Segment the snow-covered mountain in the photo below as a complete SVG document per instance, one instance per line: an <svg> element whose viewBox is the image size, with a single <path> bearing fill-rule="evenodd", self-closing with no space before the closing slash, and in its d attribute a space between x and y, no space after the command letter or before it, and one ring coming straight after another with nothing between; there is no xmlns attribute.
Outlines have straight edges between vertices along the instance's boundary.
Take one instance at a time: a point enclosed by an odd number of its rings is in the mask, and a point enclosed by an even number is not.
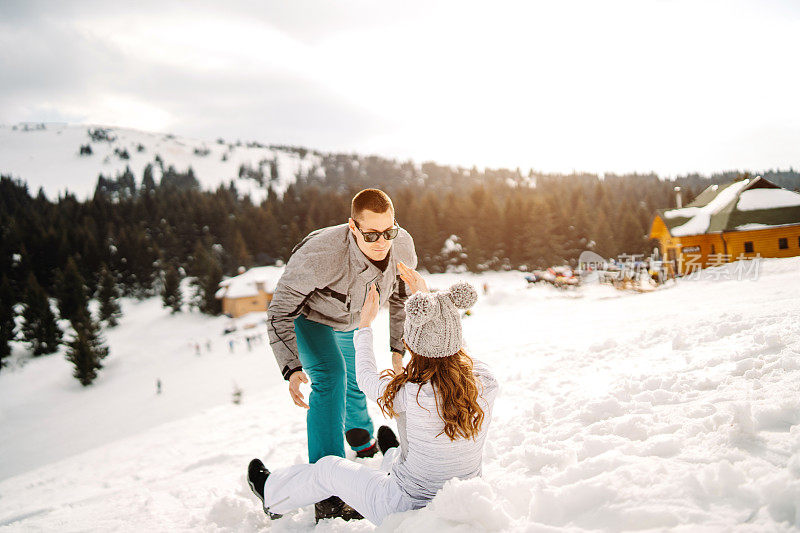
<svg viewBox="0 0 800 533"><path fill-rule="evenodd" d="M728 264L647 294L626 294L605 286L588 285L573 293L526 285L521 272L428 275L429 286L443 289L459 278L488 288L464 324L468 352L492 365L502 386L485 448L483 478L450 482L427 508L389 517L381 530L414 532L483 531L797 531L800 520L800 257ZM306 460L305 412L293 405L264 338L263 324L247 329L223 337L228 320L189 313L170 315L157 300L123 300L123 322L105 333L111 352L96 383L84 390L61 353L0 371L0 530L23 531L313 531L315 518L311 507L269 523L244 481L244 470L251 457L260 456L270 469ZM335 520L317 526L323 531L372 531L370 523ZM388 338L388 313L383 309L375 324L377 348ZM234 386L244 391L241 405L231 403ZM378 365L390 365L389 354L377 349ZM369 405L376 424L385 423L377 406ZM248 344L245 336L257 333L258 339ZM156 394L156 379L162 382L162 394ZM16 344L14 360L25 350Z"/></svg>
<svg viewBox="0 0 800 533"><path fill-rule="evenodd" d="M247 177L239 178L239 170L242 165L251 169L261 169L270 185L280 194L293 182L298 171L306 173L319 164L319 155L286 149L270 148L260 143L218 140L202 140L124 128L87 125L44 124L21 124L12 126L0 124L0 175L9 175L24 180L33 195L42 187L49 199L53 199L68 190L80 199L92 197L99 173L110 179L122 174L129 166L139 184L146 164L153 164L156 182L161 176L160 158L164 169L174 166L176 171L184 172L191 167L202 188L211 189L234 180L239 193L249 193L254 202L259 202L266 194L266 187ZM269 182L273 160L277 166L277 179ZM81 154L81 147L91 147L91 154ZM90 132L97 132L93 139Z"/></svg>

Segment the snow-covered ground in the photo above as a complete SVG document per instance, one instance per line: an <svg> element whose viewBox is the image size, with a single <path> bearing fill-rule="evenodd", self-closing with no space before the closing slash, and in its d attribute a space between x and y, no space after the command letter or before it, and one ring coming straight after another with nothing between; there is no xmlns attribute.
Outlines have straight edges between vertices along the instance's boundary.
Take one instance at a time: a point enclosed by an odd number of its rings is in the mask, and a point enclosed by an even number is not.
<svg viewBox="0 0 800 533"><path fill-rule="evenodd" d="M567 530L788 531L800 526L800 258L762 260L757 280L701 277L645 294L626 294L607 287L587 286L576 292L526 286L521 273L428 276L430 285L440 287L462 278L490 288L464 323L469 351L493 366L502 386L486 446L483 478L449 483L426 509L390 516L382 531L556 531ZM34 531L176 531L306 531L314 528L313 509L306 509L269 523L244 482L244 467L256 455L272 468L302 462L306 458L305 412L292 404L267 345L238 343L233 354L220 334L228 320L189 314L171 316L156 301L125 301L122 325L105 333L112 351L96 385L82 390L61 354L38 359L0 375L0 529ZM316 526L320 531L372 531L370 523L332 520ZM376 323L378 348L389 332L385 310ZM231 403L234 381L244 393L241 405ZM389 365L389 356L379 350L379 364ZM164 392L156 396L155 380L161 378ZM378 408L370 406L375 421L383 421ZM724 274L737 267L733 264L715 270ZM190 344L201 342L201 354Z"/></svg>
<svg viewBox="0 0 800 533"><path fill-rule="evenodd" d="M262 161L276 160L279 180L270 183L279 195L294 181L298 171L305 173L320 162L319 156L310 153L301 158L297 153L238 143L234 140L226 140L221 144L214 140L203 140L116 127L105 127L113 141L92 141L87 130L103 127L91 125L46 124L43 130L21 125L0 125L0 174L23 179L34 196L41 186L51 200L68 190L80 199L90 198L94 192L98 175L102 174L107 178L116 178L128 165L135 176L137 185L141 183L145 166L149 163L154 165L154 178L160 181L161 173L155 159L157 155L163 160L165 169L172 165L179 172L186 172L190 166L203 189L214 189L233 180L240 194L250 194L254 204L266 197L267 191L254 180L237 176L241 165L256 169ZM80 155L80 147L89 144L94 152L90 155ZM270 165L262 166L267 182L270 177ZM129 159L121 159L114 151L127 151Z"/></svg>

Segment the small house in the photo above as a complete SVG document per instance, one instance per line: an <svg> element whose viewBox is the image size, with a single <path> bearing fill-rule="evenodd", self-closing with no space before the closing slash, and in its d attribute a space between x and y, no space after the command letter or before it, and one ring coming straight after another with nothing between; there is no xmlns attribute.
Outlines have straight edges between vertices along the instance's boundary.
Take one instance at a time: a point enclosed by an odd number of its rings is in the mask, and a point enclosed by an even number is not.
<svg viewBox="0 0 800 533"><path fill-rule="evenodd" d="M217 299L222 299L222 312L234 319L251 312L266 312L278 281L285 267L267 266L252 268L236 276L224 280L219 284L219 288L215 295Z"/></svg>
<svg viewBox="0 0 800 533"><path fill-rule="evenodd" d="M738 260L760 257L787 257L800 255L800 194L783 188L758 176L722 185L711 185L685 207L658 210L651 227L650 237L659 241L661 253L674 274L680 275L702 268Z"/></svg>

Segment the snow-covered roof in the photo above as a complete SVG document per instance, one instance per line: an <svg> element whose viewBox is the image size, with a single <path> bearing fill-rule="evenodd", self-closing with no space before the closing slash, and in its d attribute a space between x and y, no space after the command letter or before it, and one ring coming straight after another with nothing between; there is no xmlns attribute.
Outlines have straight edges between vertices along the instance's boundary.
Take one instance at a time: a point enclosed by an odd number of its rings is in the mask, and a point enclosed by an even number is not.
<svg viewBox="0 0 800 533"><path fill-rule="evenodd" d="M220 282L220 287L215 294L217 298L239 298L243 297L256 296L258 293L257 283L263 283L265 291L269 293L274 292L277 283L283 273L285 267L271 266L253 267L240 275L228 278Z"/></svg>
<svg viewBox="0 0 800 533"><path fill-rule="evenodd" d="M671 233L675 236L680 236L700 234L708 231L712 215L716 214L728 205L731 201L735 199L739 192L743 189L751 182L748 178L739 182L733 183L723 189L706 205L699 207L689 207L678 209L665 213L668 218L683 217L689 217L689 220L683 224L672 229Z"/></svg>
<svg viewBox="0 0 800 533"><path fill-rule="evenodd" d="M736 227L737 230L752 230L763 229L771 227L771 226L765 224L757 223L747 223L749 224L744 224Z"/></svg>
<svg viewBox="0 0 800 533"><path fill-rule="evenodd" d="M785 207L800 206L800 194L784 189L753 189L742 192L736 207L739 210L747 210L768 209L780 207Z"/></svg>
<svg viewBox="0 0 800 533"><path fill-rule="evenodd" d="M678 237L702 234L711 232L753 230L795 224L800 224L800 194L782 188L760 177L749 178L723 185L711 185L700 194L695 200L685 207L677 209L659 210L659 214L667 227L671 235Z"/></svg>

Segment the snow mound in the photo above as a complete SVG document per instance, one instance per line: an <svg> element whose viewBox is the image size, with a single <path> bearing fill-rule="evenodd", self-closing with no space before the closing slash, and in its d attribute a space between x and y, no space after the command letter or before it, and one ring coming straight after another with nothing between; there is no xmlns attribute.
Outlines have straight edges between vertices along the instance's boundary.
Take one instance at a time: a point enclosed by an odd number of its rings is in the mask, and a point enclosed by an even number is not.
<svg viewBox="0 0 800 533"><path fill-rule="evenodd" d="M384 521L378 531L402 531L413 532L445 529L451 531L502 531L509 527L511 520L502 508L492 487L483 479L476 478L468 480L454 479L448 482L430 504L422 510L397 514Z"/></svg>

